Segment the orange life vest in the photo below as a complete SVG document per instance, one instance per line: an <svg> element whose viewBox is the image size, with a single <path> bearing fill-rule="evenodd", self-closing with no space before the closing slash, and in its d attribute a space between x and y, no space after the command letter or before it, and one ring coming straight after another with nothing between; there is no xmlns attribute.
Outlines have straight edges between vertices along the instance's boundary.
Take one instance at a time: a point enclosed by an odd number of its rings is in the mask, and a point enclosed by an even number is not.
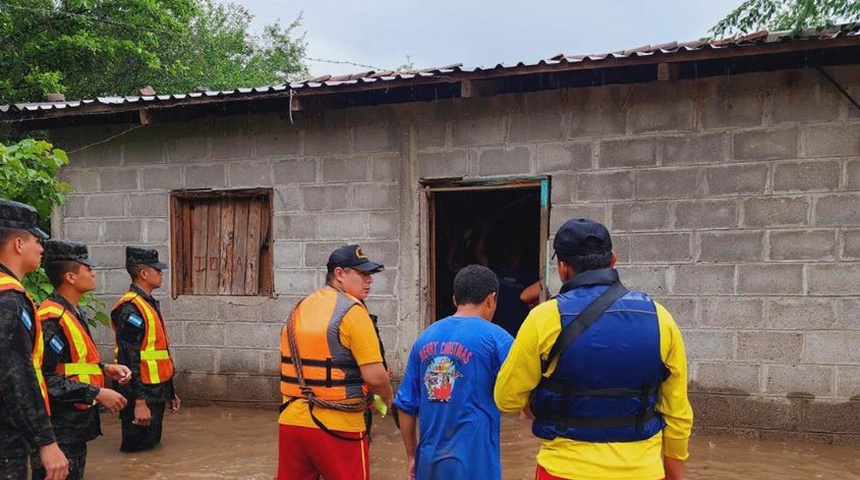
<svg viewBox="0 0 860 480"><path fill-rule="evenodd" d="M346 313L353 307L365 308L359 301L350 296L330 288L322 288L303 300L293 311L288 321L294 322L296 340L306 386L310 387L315 397L332 401L361 398L365 397L367 393L359 368L351 352L340 342L339 327ZM299 385L285 326L282 330L281 339L281 375L280 390L285 397L298 398L306 397Z"/></svg>
<svg viewBox="0 0 860 480"><path fill-rule="evenodd" d="M63 330L68 343L72 361L68 363L58 363L56 373L68 377L73 380L102 388L104 384L104 377L99 365L100 361L99 351L87 331L74 314L59 303L48 298L40 305L37 315L40 323L56 318ZM85 410L96 404L94 400L91 404L78 403L74 405L79 409Z"/></svg>
<svg viewBox="0 0 860 480"><path fill-rule="evenodd" d="M124 304L130 302L137 307L143 316L139 321L144 329L144 337L140 347L140 359L141 382L145 384L157 384L165 382L171 379L174 373L174 365L169 352L169 340L165 326L160 314L154 307L139 294L133 291L129 291L122 297L114 307L113 312ZM116 330L116 325L111 326ZM132 317L128 320L132 322Z"/></svg>
<svg viewBox="0 0 860 480"><path fill-rule="evenodd" d="M44 349L43 336L40 322L34 319L28 317L26 312L22 312L26 318L22 317L22 321L27 325L27 329L34 331L34 337L32 349L32 360L39 386L48 414L50 414L50 406L48 398L47 386L42 373L42 365ZM36 311L35 306L21 283L14 277L0 271L0 291L13 290L24 293L27 299L33 307L33 311Z"/></svg>

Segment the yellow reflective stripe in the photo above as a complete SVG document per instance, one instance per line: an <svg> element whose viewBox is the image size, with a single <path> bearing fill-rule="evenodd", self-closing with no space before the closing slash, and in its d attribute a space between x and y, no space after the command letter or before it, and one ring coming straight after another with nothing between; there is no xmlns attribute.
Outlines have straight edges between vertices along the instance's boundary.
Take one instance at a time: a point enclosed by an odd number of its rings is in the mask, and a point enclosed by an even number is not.
<svg viewBox="0 0 860 480"><path fill-rule="evenodd" d="M169 358L169 352L166 350L148 350L144 351L141 351L141 360L164 360Z"/></svg>
<svg viewBox="0 0 860 480"><path fill-rule="evenodd" d="M98 364L74 363L64 363L63 366L65 376L80 375L101 375L102 372ZM81 377L81 381L85 383L90 383L89 381L85 381Z"/></svg>
<svg viewBox="0 0 860 480"><path fill-rule="evenodd" d="M144 316L146 324L145 339L140 353L142 362L146 362L149 372L149 379L152 384L156 384L161 383L157 360L162 360L170 358L168 352L164 350L155 350L155 346L157 341L157 322L159 321L153 309L141 297L136 295L132 300Z"/></svg>
<svg viewBox="0 0 860 480"><path fill-rule="evenodd" d="M16 279L8 275L4 274L0 276L0 286L6 286L11 285L16 287L21 290L25 290L24 289L23 285Z"/></svg>

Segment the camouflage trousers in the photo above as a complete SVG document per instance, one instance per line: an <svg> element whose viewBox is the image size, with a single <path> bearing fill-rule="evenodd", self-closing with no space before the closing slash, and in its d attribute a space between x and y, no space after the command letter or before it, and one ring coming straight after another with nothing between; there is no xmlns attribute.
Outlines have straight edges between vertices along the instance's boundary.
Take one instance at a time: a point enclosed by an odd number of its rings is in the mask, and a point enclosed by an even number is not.
<svg viewBox="0 0 860 480"><path fill-rule="evenodd" d="M79 480L83 479L86 465L87 449L86 443L65 444L60 442L60 448L66 457L69 463L69 474L66 480ZM44 480L46 477L46 472L42 464L38 453L34 452L31 457L32 465L32 480Z"/></svg>
<svg viewBox="0 0 860 480"><path fill-rule="evenodd" d="M22 457L4 458L0 458L0 480L27 480L28 466L28 458L24 456Z"/></svg>

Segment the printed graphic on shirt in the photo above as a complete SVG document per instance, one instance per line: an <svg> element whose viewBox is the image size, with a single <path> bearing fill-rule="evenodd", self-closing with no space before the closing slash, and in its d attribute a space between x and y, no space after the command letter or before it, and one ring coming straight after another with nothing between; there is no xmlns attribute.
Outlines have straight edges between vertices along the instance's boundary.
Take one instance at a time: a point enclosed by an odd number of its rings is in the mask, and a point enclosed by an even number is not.
<svg viewBox="0 0 860 480"><path fill-rule="evenodd" d="M62 351L65 345L63 341L57 336L54 336L51 340L49 344L52 349L55 353L60 354Z"/></svg>
<svg viewBox="0 0 860 480"><path fill-rule="evenodd" d="M33 327L33 323L31 318L29 314L26 310L22 308L21 313L21 319L24 324L26 329L29 331L31 331Z"/></svg>
<svg viewBox="0 0 860 480"><path fill-rule="evenodd" d="M454 385L457 379L463 376L458 370L455 362L450 358L446 356L437 356L431 360L424 374L424 384L426 388L428 396L428 400L432 402L447 402L452 399Z"/></svg>
<svg viewBox="0 0 860 480"><path fill-rule="evenodd" d="M128 322L138 328L142 326L143 322L142 318L136 315L130 315L128 318Z"/></svg>

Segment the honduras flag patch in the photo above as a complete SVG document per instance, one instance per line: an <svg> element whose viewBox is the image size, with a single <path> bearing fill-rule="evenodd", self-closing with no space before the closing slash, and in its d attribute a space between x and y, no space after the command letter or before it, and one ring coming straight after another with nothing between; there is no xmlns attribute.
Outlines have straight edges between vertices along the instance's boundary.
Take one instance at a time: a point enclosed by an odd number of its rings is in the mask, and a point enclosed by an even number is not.
<svg viewBox="0 0 860 480"><path fill-rule="evenodd" d="M33 322L29 314L26 310L22 308L21 313L21 319L25 326L28 331L31 331L33 328Z"/></svg>
<svg viewBox="0 0 860 480"><path fill-rule="evenodd" d="M50 346L55 353L60 354L62 351L65 345L63 341L57 336L54 336L49 343Z"/></svg>
<svg viewBox="0 0 860 480"><path fill-rule="evenodd" d="M141 328L143 324L143 319L140 317L136 315L133 314L128 317L128 322L138 328Z"/></svg>

